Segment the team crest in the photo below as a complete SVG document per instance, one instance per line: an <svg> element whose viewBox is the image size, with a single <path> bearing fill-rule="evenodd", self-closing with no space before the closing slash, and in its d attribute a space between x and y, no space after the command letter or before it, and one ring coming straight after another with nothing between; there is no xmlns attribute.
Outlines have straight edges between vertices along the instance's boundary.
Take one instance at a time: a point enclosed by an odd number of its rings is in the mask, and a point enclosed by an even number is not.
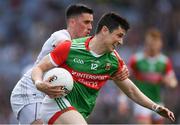
<svg viewBox="0 0 180 125"><path fill-rule="evenodd" d="M106 63L105 70L110 70L111 66L111 63Z"/></svg>

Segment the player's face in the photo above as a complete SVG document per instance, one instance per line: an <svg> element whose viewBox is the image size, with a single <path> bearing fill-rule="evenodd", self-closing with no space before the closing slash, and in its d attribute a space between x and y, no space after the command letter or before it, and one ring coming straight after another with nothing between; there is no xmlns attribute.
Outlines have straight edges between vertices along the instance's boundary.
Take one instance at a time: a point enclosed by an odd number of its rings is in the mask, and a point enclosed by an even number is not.
<svg viewBox="0 0 180 125"><path fill-rule="evenodd" d="M74 29L75 27L74 32L76 37L81 37L88 36L90 33L92 29L93 15L88 13L84 13L82 14L76 18L75 19L75 23L74 27L75 25Z"/></svg>
<svg viewBox="0 0 180 125"><path fill-rule="evenodd" d="M149 52L158 53L161 51L162 45L162 40L159 38L155 38L151 36L147 36L145 40L147 40L145 42L146 48L147 48Z"/></svg>
<svg viewBox="0 0 180 125"><path fill-rule="evenodd" d="M105 37L106 41L105 40L105 45L108 51L113 51L118 45L122 45L123 43L123 38L126 32L125 30L120 27L116 28L118 29L113 30L113 32L109 32L109 29Z"/></svg>

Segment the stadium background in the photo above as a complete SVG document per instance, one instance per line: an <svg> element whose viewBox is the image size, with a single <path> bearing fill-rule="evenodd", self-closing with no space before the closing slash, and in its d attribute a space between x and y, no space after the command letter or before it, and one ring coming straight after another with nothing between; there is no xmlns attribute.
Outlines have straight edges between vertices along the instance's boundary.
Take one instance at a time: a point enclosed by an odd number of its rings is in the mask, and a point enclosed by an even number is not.
<svg viewBox="0 0 180 125"><path fill-rule="evenodd" d="M95 29L97 21L104 12L115 11L127 19L131 23L131 28L124 42L124 45L118 49L121 56L127 61L129 57L132 53L137 51L142 47L144 31L151 26L156 26L164 33L164 47L163 52L169 56L173 62L174 67L178 80L180 80L180 8L180 0L88 0L90 1L84 0L0 0L0 124L8 124L17 123L12 113L9 101L10 94L14 86L21 76L25 67L32 64L46 39L55 31L60 29L65 28L65 16L64 18L65 8L72 3L84 3L94 9L94 29ZM123 115L117 111L117 97L119 90L109 81L102 90L97 102L96 110L93 112L89 120L89 123L133 123L131 110L127 115ZM164 99L167 106L172 110L176 112L178 119L180 111L179 104L180 106L180 98L177 97L180 95L180 86L174 90L163 88L163 92L166 93ZM177 123L180 123L178 120ZM94 33L93 29L92 33Z"/></svg>

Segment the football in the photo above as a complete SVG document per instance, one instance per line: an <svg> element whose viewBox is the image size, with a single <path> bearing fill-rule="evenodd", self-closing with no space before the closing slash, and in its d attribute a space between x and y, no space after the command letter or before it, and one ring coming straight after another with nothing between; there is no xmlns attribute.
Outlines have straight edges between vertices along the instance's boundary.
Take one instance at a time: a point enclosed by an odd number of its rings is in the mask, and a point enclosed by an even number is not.
<svg viewBox="0 0 180 125"><path fill-rule="evenodd" d="M62 68L54 68L49 70L44 74L43 79L43 81L49 80L49 82L55 85L59 85L64 86L63 89L65 89L66 93L65 91L64 96L68 94L73 88L73 82L74 84L73 79L73 78L71 74L66 69Z"/></svg>

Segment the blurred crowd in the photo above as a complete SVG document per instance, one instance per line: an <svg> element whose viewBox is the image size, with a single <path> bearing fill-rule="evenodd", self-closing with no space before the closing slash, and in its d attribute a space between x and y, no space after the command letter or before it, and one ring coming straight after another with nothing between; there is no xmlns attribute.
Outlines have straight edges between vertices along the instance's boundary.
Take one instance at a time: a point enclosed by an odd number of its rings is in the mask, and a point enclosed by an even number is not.
<svg viewBox="0 0 180 125"><path fill-rule="evenodd" d="M65 8L69 5L75 3L83 3L94 9L94 29L92 32L93 35L97 21L104 12L115 11L127 19L131 23L131 28L124 41L124 45L117 49L124 60L128 63L127 61L132 53L136 52L143 47L144 32L147 28L154 26L158 28L162 31L164 40L164 47L163 52L171 58L178 81L180 81L180 15L180 0L105 0L93 0L89 1L81 0L5 0L0 0L0 124L4 124L17 123L12 113L9 101L10 94L13 88L21 76L24 68L33 63L43 44L50 35L55 31L62 29L66 27L65 20ZM118 104L117 106L119 90L109 81L101 91L96 107L89 119L89 123L133 123L133 119L131 117L131 113L122 115L118 110ZM178 85L178 88L172 91L168 89L164 88L163 92L166 93L165 100L167 107L176 112L177 116L180 117L180 111L178 104L180 105L180 99L177 97L180 93L180 88Z"/></svg>

